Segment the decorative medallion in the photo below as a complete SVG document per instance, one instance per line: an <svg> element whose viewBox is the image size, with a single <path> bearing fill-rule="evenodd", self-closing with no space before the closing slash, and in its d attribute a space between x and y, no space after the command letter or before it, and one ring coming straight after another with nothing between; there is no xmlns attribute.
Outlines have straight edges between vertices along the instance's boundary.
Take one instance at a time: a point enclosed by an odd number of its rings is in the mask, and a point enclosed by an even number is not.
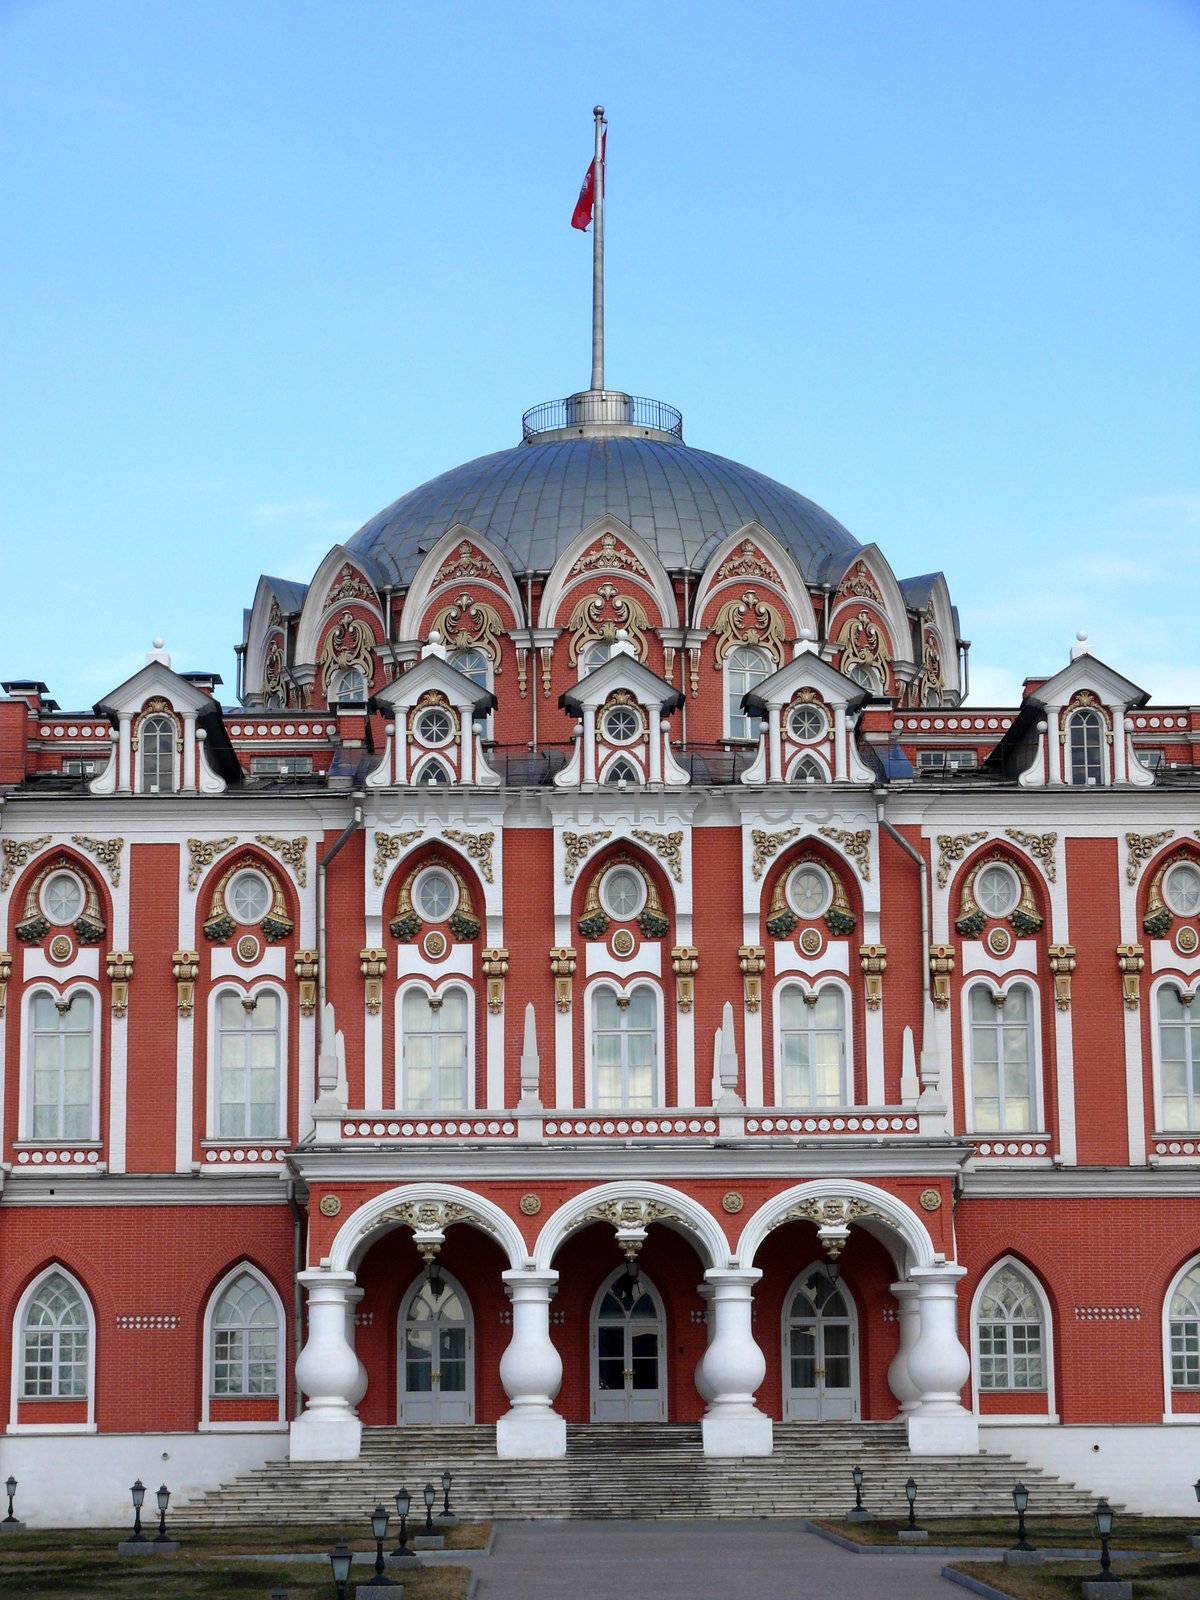
<svg viewBox="0 0 1200 1600"><path fill-rule="evenodd" d="M489 831L473 834L457 828L444 827L442 831L443 837L463 847L469 858L478 865L481 875L488 884L494 883L492 860L492 855L495 839L495 832Z"/></svg>
<svg viewBox="0 0 1200 1600"><path fill-rule="evenodd" d="M94 855L105 868L113 886L120 886L120 858L124 843L123 838L100 839L81 835L72 835L72 842Z"/></svg>
<svg viewBox="0 0 1200 1600"><path fill-rule="evenodd" d="M935 1188L925 1188L919 1196L919 1203L922 1209L928 1212L934 1212L941 1208L943 1203L942 1196L939 1190Z"/></svg>
<svg viewBox="0 0 1200 1600"><path fill-rule="evenodd" d="M870 600L882 604L882 600L878 589L864 563L860 560L849 569L838 588L838 597L851 597Z"/></svg>
<svg viewBox="0 0 1200 1600"><path fill-rule="evenodd" d="M325 1194L319 1202L319 1210L322 1215L328 1218L333 1218L340 1214L342 1207L340 1197L334 1194Z"/></svg>
<svg viewBox="0 0 1200 1600"><path fill-rule="evenodd" d="M445 955L449 947L448 941L445 934L439 929L432 929L426 935L423 941L423 949L427 958L434 961L441 960Z"/></svg>
<svg viewBox="0 0 1200 1600"><path fill-rule="evenodd" d="M864 881L870 881L870 830L851 831L831 826L822 826L817 830L821 835L840 845L852 861Z"/></svg>
<svg viewBox="0 0 1200 1600"><path fill-rule="evenodd" d="M683 877L681 853L682 853L683 834L682 830L676 830L664 835L656 834L649 830L636 828L632 830L633 837L649 846L667 865L675 881L681 882Z"/></svg>
<svg viewBox="0 0 1200 1600"><path fill-rule="evenodd" d="M629 929L622 928L617 930L612 939L611 944L612 953L619 958L625 959L633 955L636 947L636 942L632 933Z"/></svg>
<svg viewBox="0 0 1200 1600"><path fill-rule="evenodd" d="M259 941L253 934L244 934L238 939L235 949L238 960L246 964L250 964L258 960L261 948Z"/></svg>
<svg viewBox="0 0 1200 1600"><path fill-rule="evenodd" d="M399 859L403 849L420 837L423 829L416 829L408 832L392 835L378 831L373 835L376 848L373 869L373 880L377 886L382 886L386 875L386 868L388 863Z"/></svg>
<svg viewBox="0 0 1200 1600"><path fill-rule="evenodd" d="M70 959L73 949L72 942L69 937L63 934L59 934L52 938L49 945L49 954L52 959L59 962L64 962Z"/></svg>
<svg viewBox="0 0 1200 1600"><path fill-rule="evenodd" d="M341 569L335 581L326 596L325 607L327 609L338 603L358 599L365 599L374 603L377 598L374 588L347 562Z"/></svg>
<svg viewBox="0 0 1200 1600"><path fill-rule="evenodd" d="M1014 943L1012 935L1007 928L997 926L990 931L987 937L987 946L991 953L998 957L1006 957L1010 952Z"/></svg>
<svg viewBox="0 0 1200 1600"><path fill-rule="evenodd" d="M814 927L808 927L803 930L799 939L799 946L802 953L807 956L814 957L820 954L824 942L820 931Z"/></svg>
<svg viewBox="0 0 1200 1600"><path fill-rule="evenodd" d="M319 656L320 678L323 690L327 691L334 677L352 668L361 672L369 687L373 674L375 638L369 624L344 609L326 637Z"/></svg>
<svg viewBox="0 0 1200 1600"><path fill-rule="evenodd" d="M1194 954L1200 944L1200 939L1195 928L1188 926L1183 926L1178 932L1176 938L1176 945L1180 953L1187 955Z"/></svg>
<svg viewBox="0 0 1200 1600"><path fill-rule="evenodd" d="M271 835L260 834L255 836L258 843L275 853L294 873L298 884L303 889L307 884L307 872L306 868L308 840L307 836L299 836L293 839L286 839Z"/></svg>
<svg viewBox="0 0 1200 1600"><path fill-rule="evenodd" d="M580 865L593 848L611 837L612 829L583 834L579 834L569 831L563 832L564 850L564 881L569 884L573 882Z"/></svg>
<svg viewBox="0 0 1200 1600"><path fill-rule="evenodd" d="M865 666L877 673L886 687L888 659L883 633L864 608L855 616L848 619L839 632L836 642L841 648L840 670L845 673L847 665L856 664Z"/></svg>
<svg viewBox="0 0 1200 1600"><path fill-rule="evenodd" d="M953 871L954 864L961 861L969 848L987 837L987 830L978 830L972 832L955 835L937 835L937 842L939 856L937 870L937 882L939 888L945 888Z"/></svg>
<svg viewBox="0 0 1200 1600"><path fill-rule="evenodd" d="M628 571L646 577L646 570L641 562L623 543L619 543L612 533L608 532L576 561L570 571L571 578L599 569Z"/></svg>
<svg viewBox="0 0 1200 1600"><path fill-rule="evenodd" d="M731 1189L723 1195L721 1203L724 1211L731 1215L737 1214L743 1210L745 1202L742 1194Z"/></svg>
<svg viewBox="0 0 1200 1600"><path fill-rule="evenodd" d="M762 579L783 588L783 582L778 572L760 552L751 540L747 540L719 566L714 581L714 586L736 579Z"/></svg>
<svg viewBox="0 0 1200 1600"><path fill-rule="evenodd" d="M538 1194L531 1192L527 1192L520 1197L519 1208L522 1214L528 1216L534 1216L539 1214L542 1208L542 1200Z"/></svg>
<svg viewBox="0 0 1200 1600"><path fill-rule="evenodd" d="M502 584L503 580L501 573L492 561L468 541L463 541L445 562L434 579L433 587L470 578L486 578Z"/></svg>
<svg viewBox="0 0 1200 1600"><path fill-rule="evenodd" d="M739 646L755 646L768 651L778 667L783 664L784 623L778 611L759 597L755 591L749 589L740 598L727 602L720 610L713 622L713 631L716 636L714 667L719 670L730 653Z"/></svg>

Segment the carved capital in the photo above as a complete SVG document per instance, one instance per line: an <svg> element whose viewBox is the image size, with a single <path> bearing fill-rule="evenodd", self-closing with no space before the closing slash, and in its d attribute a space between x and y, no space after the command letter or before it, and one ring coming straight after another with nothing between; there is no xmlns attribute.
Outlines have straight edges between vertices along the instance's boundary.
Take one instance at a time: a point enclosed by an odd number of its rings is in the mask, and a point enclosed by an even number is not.
<svg viewBox="0 0 1200 1600"><path fill-rule="evenodd" d="M859 955L865 982L865 996L867 1008L873 1010L879 1009L882 998L882 976L887 966L887 948L880 944L867 944L860 947Z"/></svg>
<svg viewBox="0 0 1200 1600"><path fill-rule="evenodd" d="M555 979L556 1007L558 1012L565 1014L570 1012L572 1001L572 981L576 972L577 958L576 950L571 947L552 947L549 953L551 971Z"/></svg>
<svg viewBox="0 0 1200 1600"><path fill-rule="evenodd" d="M761 979L766 963L766 954L765 947L758 945L742 945L738 952L739 966L743 975L744 1001L747 1011L758 1012L761 1005Z"/></svg>
<svg viewBox="0 0 1200 1600"><path fill-rule="evenodd" d="M1074 946L1062 944L1049 945L1047 953L1049 965L1054 978L1055 1000L1057 1009L1065 1011L1070 1009L1071 999L1071 976L1076 968L1076 952Z"/></svg>
<svg viewBox="0 0 1200 1600"><path fill-rule="evenodd" d="M499 1014L503 1010L504 996L504 981L509 971L509 952L506 948L492 947L481 950L481 967L487 981L487 1010L493 1014Z"/></svg>
<svg viewBox="0 0 1200 1600"><path fill-rule="evenodd" d="M365 981L365 1002L368 1015L379 1015L382 1003L382 981L387 969L387 950L376 948L365 948L360 951L360 968Z"/></svg>
<svg viewBox="0 0 1200 1600"><path fill-rule="evenodd" d="M1121 944L1116 947L1117 964L1122 977L1125 1007L1131 1011L1139 1008L1141 996L1141 975L1144 968L1144 947L1136 944Z"/></svg>
<svg viewBox="0 0 1200 1600"><path fill-rule="evenodd" d="M187 1017L193 1015L195 983L199 976L200 964L199 952L194 950L178 949L172 955L172 975L176 983L177 991L177 1012L180 1017Z"/></svg>
<svg viewBox="0 0 1200 1600"><path fill-rule="evenodd" d="M956 955L953 945L932 945L930 949L929 959L933 1004L940 1009L944 1009L949 1005L950 995L950 979L955 967Z"/></svg>
<svg viewBox="0 0 1200 1600"><path fill-rule="evenodd" d="M685 1013L690 1012L694 1001L694 977L698 969L699 961L697 948L680 945L671 950L672 967L677 979L676 989L678 1010Z"/></svg>
<svg viewBox="0 0 1200 1600"><path fill-rule="evenodd" d="M302 1016L312 1016L316 1009L316 997L319 962L318 951L311 949L298 949L294 955L294 971L299 984L299 1008Z"/></svg>
<svg viewBox="0 0 1200 1600"><path fill-rule="evenodd" d="M11 978L12 966L12 954L7 951L0 951L0 1016L5 1015L7 992L7 987Z"/></svg>
<svg viewBox="0 0 1200 1600"><path fill-rule="evenodd" d="M111 985L112 1016L122 1018L127 1015L129 985L133 974L134 956L132 952L113 950L106 954L106 973Z"/></svg>

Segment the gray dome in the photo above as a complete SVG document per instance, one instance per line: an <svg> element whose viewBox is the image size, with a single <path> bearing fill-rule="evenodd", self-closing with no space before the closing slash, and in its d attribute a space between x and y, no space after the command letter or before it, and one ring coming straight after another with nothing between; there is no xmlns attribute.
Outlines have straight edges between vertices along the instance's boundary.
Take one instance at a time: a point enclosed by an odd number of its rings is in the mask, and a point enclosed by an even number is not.
<svg viewBox="0 0 1200 1600"><path fill-rule="evenodd" d="M548 570L565 547L604 513L616 517L649 543L668 570L700 570L720 540L752 521L761 524L790 551L806 580L816 581L834 556L847 559L861 547L844 527L814 503L769 477L725 458L670 440L618 436L561 440L517 446L464 463L403 496L359 529L347 548L372 565L378 581L408 584L422 557L450 527L460 523L495 542L518 573Z"/></svg>

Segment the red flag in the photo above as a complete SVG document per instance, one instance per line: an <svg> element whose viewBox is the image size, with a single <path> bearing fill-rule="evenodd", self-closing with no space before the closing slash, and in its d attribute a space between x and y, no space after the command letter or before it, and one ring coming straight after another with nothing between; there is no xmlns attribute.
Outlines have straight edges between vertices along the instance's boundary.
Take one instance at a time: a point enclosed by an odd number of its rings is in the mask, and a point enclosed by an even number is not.
<svg viewBox="0 0 1200 1600"><path fill-rule="evenodd" d="M592 222L594 202L595 182L595 158L593 158L583 180L571 221L571 227L585 232ZM605 128L602 138L602 162L606 148L607 130Z"/></svg>

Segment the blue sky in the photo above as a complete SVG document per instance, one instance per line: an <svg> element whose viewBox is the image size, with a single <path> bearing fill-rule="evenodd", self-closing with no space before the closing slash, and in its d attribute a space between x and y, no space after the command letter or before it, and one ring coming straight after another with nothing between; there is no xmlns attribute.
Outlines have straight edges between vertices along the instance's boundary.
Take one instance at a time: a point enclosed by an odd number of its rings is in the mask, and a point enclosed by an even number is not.
<svg viewBox="0 0 1200 1600"><path fill-rule="evenodd" d="M0 676L43 676L64 706L88 705L140 662L153 634L164 634L178 667L220 669L232 696L233 647L260 571L308 579L324 551L401 493L461 460L517 442L524 407L587 385L590 244L568 221L590 151L592 103L609 107L608 382L680 406L689 441L764 469L821 503L905 575L943 568L971 641L975 702L1015 695L1021 676L1063 664L1075 630L1162 701L1200 697L1196 548L1200 535L1197 99L1200 92L1200 3L1190 0L799 0L777 3L410 4L392 0L0 0L0 164L6 249L0 400Z"/></svg>

